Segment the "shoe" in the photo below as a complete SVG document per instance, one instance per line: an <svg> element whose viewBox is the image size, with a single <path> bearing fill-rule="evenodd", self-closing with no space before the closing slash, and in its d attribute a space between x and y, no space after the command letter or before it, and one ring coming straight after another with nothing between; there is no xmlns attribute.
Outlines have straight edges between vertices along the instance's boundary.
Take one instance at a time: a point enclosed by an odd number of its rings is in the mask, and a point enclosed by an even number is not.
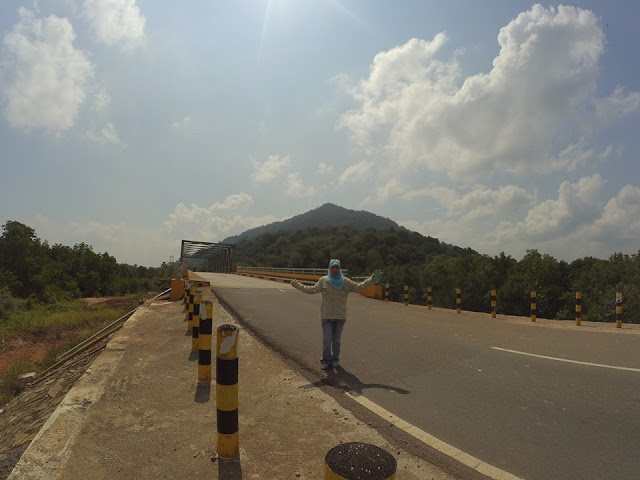
<svg viewBox="0 0 640 480"><path fill-rule="evenodd" d="M331 363L331 367L333 368L337 368L340 364L339 361L334 361Z"/></svg>
<svg viewBox="0 0 640 480"><path fill-rule="evenodd" d="M321 363L321 368L322 370L326 370L329 366L329 364L327 363Z"/></svg>

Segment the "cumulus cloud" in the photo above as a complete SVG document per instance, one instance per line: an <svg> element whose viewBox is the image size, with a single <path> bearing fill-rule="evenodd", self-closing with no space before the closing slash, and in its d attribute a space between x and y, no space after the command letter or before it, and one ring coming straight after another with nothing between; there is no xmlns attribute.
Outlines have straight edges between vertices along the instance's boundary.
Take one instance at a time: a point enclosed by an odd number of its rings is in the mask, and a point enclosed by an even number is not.
<svg viewBox="0 0 640 480"><path fill-rule="evenodd" d="M372 176L372 172L373 162L365 160L359 162L346 168L345 170L339 178L339 184L352 183L360 183L365 181Z"/></svg>
<svg viewBox="0 0 640 480"><path fill-rule="evenodd" d="M111 102L111 98L108 92L102 89L97 91L94 97L93 110L97 112L102 112L108 107Z"/></svg>
<svg viewBox="0 0 640 480"><path fill-rule="evenodd" d="M129 53L139 47L143 46L146 38L144 31L146 20L136 5L135 0L85 0L83 7L83 14L94 31L98 41L108 46L118 46L124 53Z"/></svg>
<svg viewBox="0 0 640 480"><path fill-rule="evenodd" d="M255 161L253 162L254 170L250 177L253 182L258 184L263 183L268 183L275 179L281 172L283 170L291 164L291 160L289 155L282 156L276 155L270 155L266 161L262 163Z"/></svg>
<svg viewBox="0 0 640 480"><path fill-rule="evenodd" d="M264 225L280 219L271 215L259 217L249 215L254 203L253 198L244 192L228 196L222 203L215 203L208 207L202 207L196 204L186 205L182 203L178 204L163 223L163 227L167 235L179 235L183 238L196 239L204 241L219 241L228 236L240 233L250 228Z"/></svg>
<svg viewBox="0 0 640 480"><path fill-rule="evenodd" d="M287 179L287 186L285 191L288 196L296 198L304 198L313 197L315 194L315 188L304 184L299 174L297 173L289 173Z"/></svg>
<svg viewBox="0 0 640 480"><path fill-rule="evenodd" d="M43 19L38 17L31 11L20 7L19 15L20 20L4 38L2 56L2 91L7 100L6 117L11 127L42 128L56 134L60 134L74 125L80 107L85 100L94 72L94 66L89 62L87 54L73 46L75 35L71 24L68 19L51 15Z"/></svg>
<svg viewBox="0 0 640 480"><path fill-rule="evenodd" d="M448 40L446 34L440 32L430 41L415 38L402 45L375 55L368 78L346 89L358 103L358 107L341 115L338 125L348 131L356 142L369 153L383 152L401 165L420 164L433 171L445 172L452 178L469 181L493 172L505 172L516 175L532 172L543 173L575 169L593 158L593 153L583 139L605 118L618 117L640 110L640 92L625 93L619 88L607 99L595 98L599 60L604 50L604 37L595 14L579 8L563 6L546 8L535 4L529 11L523 12L500 30L498 37L500 50L489 72L461 78L459 60L461 53L457 52L448 61L437 58Z"/></svg>
<svg viewBox="0 0 640 480"><path fill-rule="evenodd" d="M448 214L451 216L460 216L462 221L476 221L491 218L498 218L511 213L524 206L532 205L535 196L519 186L510 185L501 187L496 190L486 187L478 188L457 199L451 201L448 205Z"/></svg>
<svg viewBox="0 0 640 480"><path fill-rule="evenodd" d="M591 238L598 241L611 244L617 244L631 241L634 247L637 248L637 241L640 236L640 187L629 185L625 185L616 196L608 201L603 210L601 215L588 230Z"/></svg>
<svg viewBox="0 0 640 480"><path fill-rule="evenodd" d="M317 169L317 174L322 175L331 174L333 171L333 166L329 165L324 162L320 162Z"/></svg>
<svg viewBox="0 0 640 480"><path fill-rule="evenodd" d="M186 115L183 119L176 121L171 124L171 127L176 130L182 130L186 129L191 125L192 121L191 117Z"/></svg>
<svg viewBox="0 0 640 480"><path fill-rule="evenodd" d="M87 131L87 137L92 141L103 144L108 144L123 145L123 143L120 139L115 129L114 124L110 122L98 132L91 130Z"/></svg>

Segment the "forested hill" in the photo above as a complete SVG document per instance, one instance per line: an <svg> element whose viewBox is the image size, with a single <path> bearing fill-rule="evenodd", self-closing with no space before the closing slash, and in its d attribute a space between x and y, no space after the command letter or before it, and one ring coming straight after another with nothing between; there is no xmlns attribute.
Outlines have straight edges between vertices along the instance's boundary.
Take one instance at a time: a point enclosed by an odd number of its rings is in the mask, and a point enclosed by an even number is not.
<svg viewBox="0 0 640 480"><path fill-rule="evenodd" d="M266 233L285 232L293 232L314 227L320 228L329 227L337 228L347 226L357 230L373 229L378 230L386 230L391 229L398 230L405 229L390 219L368 212L351 210L329 203L327 203L315 209L280 222L276 222L263 226L250 229L238 235L226 238L222 243L236 244L240 241L255 238Z"/></svg>

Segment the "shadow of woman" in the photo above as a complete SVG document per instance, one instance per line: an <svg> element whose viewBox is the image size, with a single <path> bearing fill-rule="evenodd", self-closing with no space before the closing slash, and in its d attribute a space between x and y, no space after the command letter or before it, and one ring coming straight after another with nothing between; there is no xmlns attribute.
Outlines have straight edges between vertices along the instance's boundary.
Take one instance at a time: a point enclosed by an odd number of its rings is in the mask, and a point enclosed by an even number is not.
<svg viewBox="0 0 640 480"><path fill-rule="evenodd" d="M300 388L311 388L326 385L359 395L362 395L364 389L373 388L383 389L404 395L408 394L411 392L398 387L375 383L365 384L358 379L356 375L346 370L341 366L334 368L330 368L326 370L327 376L314 383L301 386Z"/></svg>

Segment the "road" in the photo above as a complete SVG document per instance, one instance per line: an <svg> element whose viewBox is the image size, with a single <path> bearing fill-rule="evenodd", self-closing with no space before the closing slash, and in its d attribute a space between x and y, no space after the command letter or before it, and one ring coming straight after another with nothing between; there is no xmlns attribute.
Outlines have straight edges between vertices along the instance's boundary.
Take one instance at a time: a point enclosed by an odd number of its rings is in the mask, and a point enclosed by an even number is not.
<svg viewBox="0 0 640 480"><path fill-rule="evenodd" d="M350 389L422 430L482 461L526 480L573 479L639 479L640 475L640 358L640 336L637 331L620 331L608 325L597 331L572 328L557 328L482 314L436 309L429 311L424 307L382 302L351 293L349 298L347 323L343 335L342 367L341 378L346 378ZM316 370L319 377L328 375L320 370L321 330L319 318L320 295L306 295L286 284L230 275L197 273L209 280L216 295L236 312L261 337L305 368Z"/></svg>

